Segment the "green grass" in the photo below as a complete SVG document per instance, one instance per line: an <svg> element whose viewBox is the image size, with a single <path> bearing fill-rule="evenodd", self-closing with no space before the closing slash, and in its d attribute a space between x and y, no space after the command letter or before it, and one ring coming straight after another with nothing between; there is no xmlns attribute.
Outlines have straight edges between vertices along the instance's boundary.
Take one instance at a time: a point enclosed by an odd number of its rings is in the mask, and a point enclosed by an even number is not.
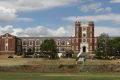
<svg viewBox="0 0 120 80"><path fill-rule="evenodd" d="M84 64L87 65L97 65L110 64L115 64L116 65L120 63L120 62L119 58L118 60L97 60L87 59Z"/></svg>
<svg viewBox="0 0 120 80"><path fill-rule="evenodd" d="M7 66L22 65L58 65L62 64L65 65L63 64L67 65L76 64L76 60L74 59L62 59L64 58L57 60L53 60L38 58L21 58L19 57L10 59L6 57L9 57L7 56L1 56L0 54L0 66ZM97 60L87 59L84 64L85 65L96 65L111 64L119 64L120 62L120 60Z"/></svg>
<svg viewBox="0 0 120 80"><path fill-rule="evenodd" d="M8 73L2 73L1 71L0 76L0 80L120 80L120 75L119 77L120 73L72 73L74 74L66 73L10 73L6 72Z"/></svg>
<svg viewBox="0 0 120 80"><path fill-rule="evenodd" d="M8 66L21 65L53 65L66 64L66 65L75 64L76 63L75 59L64 59L52 60L48 59L36 58L10 58L12 59L8 58L0 58L0 66Z"/></svg>

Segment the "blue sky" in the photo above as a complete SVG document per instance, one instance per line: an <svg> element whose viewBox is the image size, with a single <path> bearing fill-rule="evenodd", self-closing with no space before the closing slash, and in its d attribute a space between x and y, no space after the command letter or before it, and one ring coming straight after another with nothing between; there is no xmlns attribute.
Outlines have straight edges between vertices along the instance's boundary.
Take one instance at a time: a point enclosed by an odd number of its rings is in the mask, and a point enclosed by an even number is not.
<svg viewBox="0 0 120 80"><path fill-rule="evenodd" d="M81 22L86 23L89 21L94 21L95 23L95 36L99 36L102 32L107 33L111 36L120 36L120 0L0 0L0 34L3 34L7 32L17 36L41 36L74 36L74 22L79 19ZM76 16L78 16L78 19L76 19Z"/></svg>

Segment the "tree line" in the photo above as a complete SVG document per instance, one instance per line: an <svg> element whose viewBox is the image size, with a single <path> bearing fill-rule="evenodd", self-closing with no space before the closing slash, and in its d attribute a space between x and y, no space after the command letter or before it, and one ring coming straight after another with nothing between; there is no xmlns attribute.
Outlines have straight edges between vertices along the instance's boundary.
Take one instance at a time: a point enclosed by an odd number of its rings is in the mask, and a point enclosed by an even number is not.
<svg viewBox="0 0 120 80"><path fill-rule="evenodd" d="M102 34L98 37L98 46L95 52L96 54L96 58L103 59L113 59L114 58L115 59L120 58L120 37L109 37L109 35L104 33Z"/></svg>

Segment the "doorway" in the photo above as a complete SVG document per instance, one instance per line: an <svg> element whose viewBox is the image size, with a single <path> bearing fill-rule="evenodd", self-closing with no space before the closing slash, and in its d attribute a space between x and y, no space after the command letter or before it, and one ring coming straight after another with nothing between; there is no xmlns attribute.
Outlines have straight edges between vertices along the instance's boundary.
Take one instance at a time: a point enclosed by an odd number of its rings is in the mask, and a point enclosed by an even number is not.
<svg viewBox="0 0 120 80"><path fill-rule="evenodd" d="M83 46L83 52L86 52L86 46Z"/></svg>

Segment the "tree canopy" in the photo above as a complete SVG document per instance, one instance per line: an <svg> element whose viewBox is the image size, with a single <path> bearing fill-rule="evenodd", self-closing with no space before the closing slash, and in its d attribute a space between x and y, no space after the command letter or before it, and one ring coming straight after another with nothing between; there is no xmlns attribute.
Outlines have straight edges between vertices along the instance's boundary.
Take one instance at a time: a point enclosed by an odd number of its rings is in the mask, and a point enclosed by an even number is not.
<svg viewBox="0 0 120 80"><path fill-rule="evenodd" d="M45 40L44 41L40 46L40 48L41 52L50 56L50 59L55 59L57 56L57 50L58 52L56 42L52 39L47 39Z"/></svg>
<svg viewBox="0 0 120 80"><path fill-rule="evenodd" d="M105 59L109 57L107 56L113 56L112 49L112 47L110 43L111 42L108 34L102 33L104 34L101 34L98 38L98 47L96 51L96 56L100 58L104 58Z"/></svg>
<svg viewBox="0 0 120 80"><path fill-rule="evenodd" d="M115 56L120 56L120 37L117 37L112 40L112 44L115 54L116 52Z"/></svg>
<svg viewBox="0 0 120 80"><path fill-rule="evenodd" d="M110 38L108 34L102 33L104 34L101 34L98 38L98 47L96 51L96 55L98 58L107 59L112 56L120 56L120 38Z"/></svg>

